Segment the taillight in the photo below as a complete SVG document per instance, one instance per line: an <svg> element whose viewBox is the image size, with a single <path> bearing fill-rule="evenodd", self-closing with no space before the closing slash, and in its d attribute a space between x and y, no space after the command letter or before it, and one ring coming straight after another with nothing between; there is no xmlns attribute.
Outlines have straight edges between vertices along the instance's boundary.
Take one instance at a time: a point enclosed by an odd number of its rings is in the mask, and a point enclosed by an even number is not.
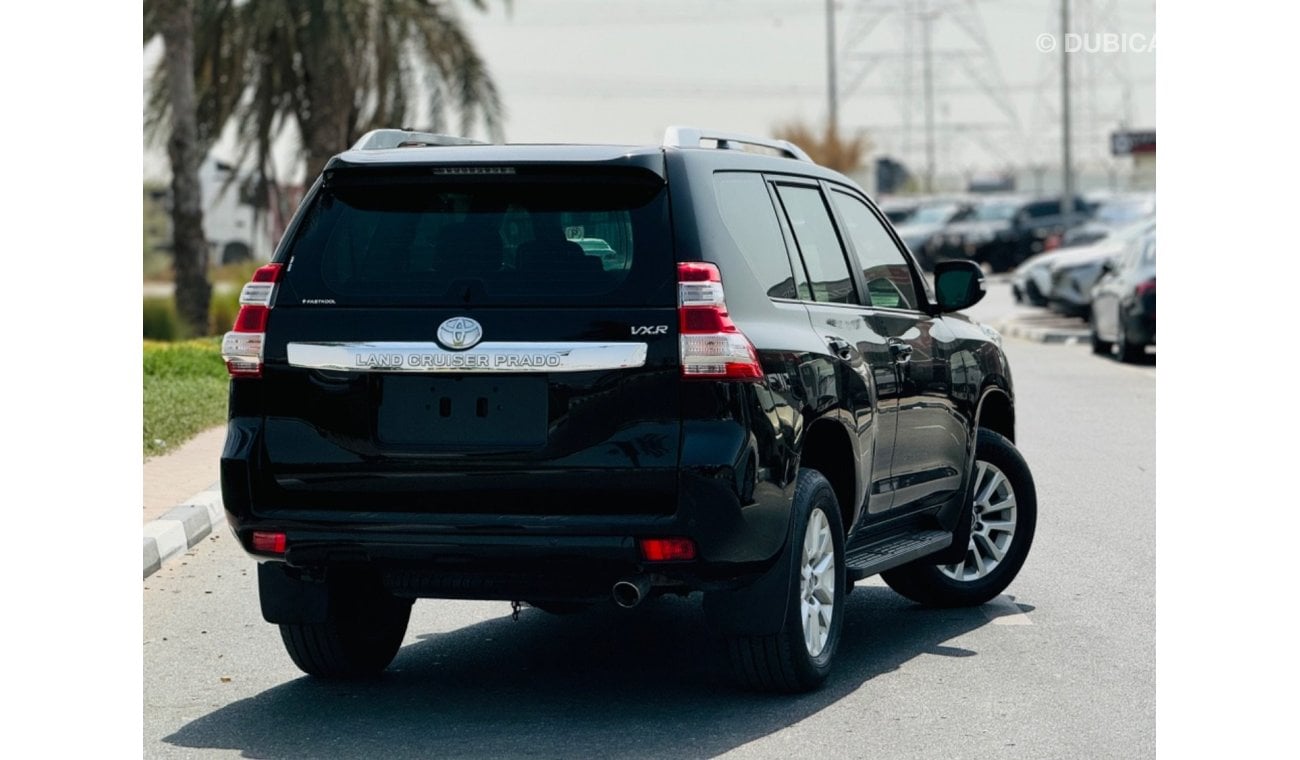
<svg viewBox="0 0 1300 760"><path fill-rule="evenodd" d="M1135 289L1135 295L1138 297L1142 297L1150 294L1154 294L1156 289L1156 279L1152 278L1137 285Z"/></svg>
<svg viewBox="0 0 1300 760"><path fill-rule="evenodd" d="M684 378L743 380L760 380L763 376L754 347L730 319L726 308L720 274L716 265L702 262L684 262L678 264L681 371Z"/></svg>
<svg viewBox="0 0 1300 760"><path fill-rule="evenodd" d="M223 337L222 356L232 377L260 377L263 359L263 347L267 322L279 279L283 271L282 265L278 263L263 265L255 272L251 281L244 286L240 296L240 309L232 329Z"/></svg>

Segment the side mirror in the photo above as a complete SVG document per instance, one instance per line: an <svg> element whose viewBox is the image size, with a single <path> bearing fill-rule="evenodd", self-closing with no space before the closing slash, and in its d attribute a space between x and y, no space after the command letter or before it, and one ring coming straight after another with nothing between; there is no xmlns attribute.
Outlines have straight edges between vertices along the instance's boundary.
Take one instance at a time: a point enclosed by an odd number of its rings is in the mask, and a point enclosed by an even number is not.
<svg viewBox="0 0 1300 760"><path fill-rule="evenodd" d="M981 300L986 293L984 272L977 263L967 260L950 260L938 262L935 266L935 289L939 307L942 312L956 311L970 307Z"/></svg>

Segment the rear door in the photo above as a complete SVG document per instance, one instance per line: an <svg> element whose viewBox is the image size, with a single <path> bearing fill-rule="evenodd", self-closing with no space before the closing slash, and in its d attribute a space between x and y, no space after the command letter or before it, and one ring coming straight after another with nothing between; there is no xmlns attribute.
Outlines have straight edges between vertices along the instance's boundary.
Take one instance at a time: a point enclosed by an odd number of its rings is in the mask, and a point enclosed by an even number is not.
<svg viewBox="0 0 1300 760"><path fill-rule="evenodd" d="M853 425L859 436L859 448L870 467L866 509L873 513L885 511L892 505L893 495L889 477L895 442L898 381L886 339L863 307L866 303L850 269L844 246L837 232L827 200L818 181L779 177L772 182L783 217L783 224L790 232L809 292L801 294L815 330L827 344L827 354L837 357L844 372L852 372L860 378L857 382L829 378L824 394L816 394L814 404L846 397L852 405ZM870 388L869 397L851 393L854 387Z"/></svg>
<svg viewBox="0 0 1300 760"><path fill-rule="evenodd" d="M897 423L888 483L893 498L888 507L901 513L925 509L946 502L961 485L968 440L966 424L953 398L946 348L955 338L943 320L924 311L925 285L884 221L862 197L838 187L829 192L844 235L860 266L867 293L866 321L885 339L896 380L891 398Z"/></svg>
<svg viewBox="0 0 1300 760"><path fill-rule="evenodd" d="M496 515L661 514L674 512L679 437L676 296L674 260L663 173L629 166L344 167L328 173L279 257L287 266L267 325L264 448L268 477L254 501L254 510L296 509Z"/></svg>

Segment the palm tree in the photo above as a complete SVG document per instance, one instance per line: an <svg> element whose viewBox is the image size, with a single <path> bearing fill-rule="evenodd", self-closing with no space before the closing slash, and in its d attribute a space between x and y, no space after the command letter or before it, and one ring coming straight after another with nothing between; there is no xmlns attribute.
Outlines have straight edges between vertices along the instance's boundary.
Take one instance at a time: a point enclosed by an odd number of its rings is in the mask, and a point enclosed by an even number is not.
<svg viewBox="0 0 1300 760"><path fill-rule="evenodd" d="M318 175L328 157L346 148L370 128L413 124L431 130L445 130L447 110L459 111L461 133L470 133L481 119L490 137L500 139L503 110L496 87L473 45L453 4L438 0L197 0L194 69L198 95L197 109L200 138L210 145L233 118L243 147L241 163L250 157L262 183L275 180L271 145L286 126L296 127L301 146L300 158L309 181ZM147 103L147 125L161 125L171 104L160 87L164 77L160 66ZM146 35L152 8L163 0L145 0ZM467 0L473 7L485 12L488 0Z"/></svg>
<svg viewBox="0 0 1300 760"><path fill-rule="evenodd" d="M153 25L163 37L165 52L160 74L170 115L170 134L167 145L172 171L172 220L176 310L192 335L207 334L211 286L207 277L207 245L202 226L202 210L198 171L206 148L200 145L196 115L193 69L193 0L159 0L146 22L146 29Z"/></svg>

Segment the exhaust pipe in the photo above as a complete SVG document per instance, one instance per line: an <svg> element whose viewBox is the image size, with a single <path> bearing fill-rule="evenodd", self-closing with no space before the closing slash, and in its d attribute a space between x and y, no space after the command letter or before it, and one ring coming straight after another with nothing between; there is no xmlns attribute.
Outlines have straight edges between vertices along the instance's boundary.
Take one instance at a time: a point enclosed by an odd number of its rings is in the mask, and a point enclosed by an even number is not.
<svg viewBox="0 0 1300 760"><path fill-rule="evenodd" d="M630 578L626 578L618 581L613 585L612 592L613 599L618 606L627 609L635 607L648 595L651 585L648 576L638 576Z"/></svg>

